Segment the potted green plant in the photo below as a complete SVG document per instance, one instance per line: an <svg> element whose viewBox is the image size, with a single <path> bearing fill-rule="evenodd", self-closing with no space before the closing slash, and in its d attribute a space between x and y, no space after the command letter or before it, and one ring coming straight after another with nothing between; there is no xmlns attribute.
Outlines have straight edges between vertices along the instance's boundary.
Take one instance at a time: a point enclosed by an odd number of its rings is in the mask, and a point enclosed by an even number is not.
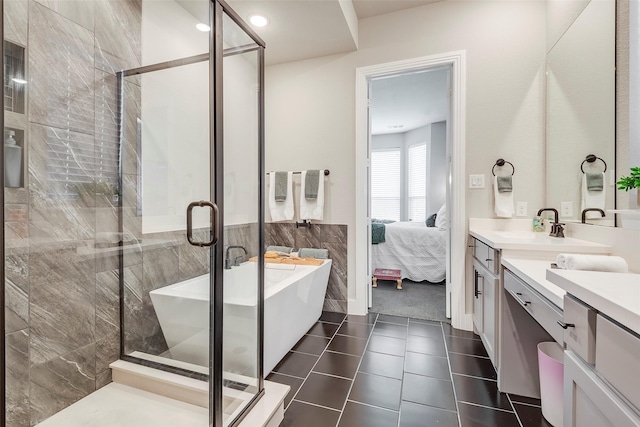
<svg viewBox="0 0 640 427"><path fill-rule="evenodd" d="M631 172L629 176L623 176L615 183L618 185L618 189L628 191L632 189L640 188L640 167L631 167L630 170ZM638 206L640 209L640 191L638 191Z"/></svg>

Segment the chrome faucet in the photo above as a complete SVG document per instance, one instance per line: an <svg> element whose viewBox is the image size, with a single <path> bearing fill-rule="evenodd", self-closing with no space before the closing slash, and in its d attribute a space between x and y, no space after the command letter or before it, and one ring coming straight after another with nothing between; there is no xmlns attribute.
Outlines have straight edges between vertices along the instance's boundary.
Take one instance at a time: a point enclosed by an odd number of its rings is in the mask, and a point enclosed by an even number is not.
<svg viewBox="0 0 640 427"><path fill-rule="evenodd" d="M231 260L229 256L229 251L233 249L241 249L244 251L244 255L247 256L248 254L247 250L242 246L238 246L233 245L229 246L228 246L225 252L225 259L224 268L227 269L231 269L231 267L239 265L238 260L244 258L241 256L234 258L233 263Z"/></svg>
<svg viewBox="0 0 640 427"><path fill-rule="evenodd" d="M605 217L606 215L604 211L602 209L598 208L587 208L582 210L581 219L581 223L586 223L586 213L590 211L595 211L600 213L601 215L601 217Z"/></svg>
<svg viewBox="0 0 640 427"><path fill-rule="evenodd" d="M555 237L564 238L564 228L563 230L564 223L558 223L559 215L557 210L553 208L543 208L538 211L537 216L541 216L541 213L545 211L552 211L554 214L554 221L551 228L550 236Z"/></svg>

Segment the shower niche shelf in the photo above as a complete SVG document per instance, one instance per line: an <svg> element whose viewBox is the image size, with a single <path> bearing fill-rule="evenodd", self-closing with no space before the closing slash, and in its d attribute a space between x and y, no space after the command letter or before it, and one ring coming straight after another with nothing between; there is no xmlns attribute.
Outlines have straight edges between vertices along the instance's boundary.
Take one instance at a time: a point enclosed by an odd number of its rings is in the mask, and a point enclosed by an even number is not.
<svg viewBox="0 0 640 427"><path fill-rule="evenodd" d="M4 167L5 175L4 183L5 188L24 188L25 152L25 132L23 129L8 127L4 127L4 159L5 163ZM9 142L11 134L12 139L16 144Z"/></svg>
<svg viewBox="0 0 640 427"><path fill-rule="evenodd" d="M26 84L27 86L26 73L25 48L16 44L5 40L3 45L4 49L4 110L15 113L21 114L25 114L26 96Z"/></svg>

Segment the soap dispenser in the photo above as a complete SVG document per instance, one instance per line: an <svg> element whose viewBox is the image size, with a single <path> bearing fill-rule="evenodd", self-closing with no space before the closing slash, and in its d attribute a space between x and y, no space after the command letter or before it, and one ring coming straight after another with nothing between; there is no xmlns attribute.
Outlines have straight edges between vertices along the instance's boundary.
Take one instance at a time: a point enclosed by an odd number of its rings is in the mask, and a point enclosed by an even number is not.
<svg viewBox="0 0 640 427"><path fill-rule="evenodd" d="M8 136L5 140L4 145L5 171L5 187L10 187L15 188L21 186L22 162L22 147L17 144L14 138L15 134L15 131L8 131Z"/></svg>

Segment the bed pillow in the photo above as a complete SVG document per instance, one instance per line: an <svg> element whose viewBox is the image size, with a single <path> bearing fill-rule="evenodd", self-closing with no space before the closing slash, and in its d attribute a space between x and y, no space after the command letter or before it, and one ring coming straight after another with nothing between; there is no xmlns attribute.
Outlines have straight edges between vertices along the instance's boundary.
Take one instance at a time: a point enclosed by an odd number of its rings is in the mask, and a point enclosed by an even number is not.
<svg viewBox="0 0 640 427"><path fill-rule="evenodd" d="M443 205L439 210L436 215L435 226L441 229L446 229L446 223L447 225L446 218L447 220L446 209L446 205Z"/></svg>
<svg viewBox="0 0 640 427"><path fill-rule="evenodd" d="M426 222L426 226L429 227L435 227L436 217L437 219L437 213L435 213L433 214L427 218Z"/></svg>

